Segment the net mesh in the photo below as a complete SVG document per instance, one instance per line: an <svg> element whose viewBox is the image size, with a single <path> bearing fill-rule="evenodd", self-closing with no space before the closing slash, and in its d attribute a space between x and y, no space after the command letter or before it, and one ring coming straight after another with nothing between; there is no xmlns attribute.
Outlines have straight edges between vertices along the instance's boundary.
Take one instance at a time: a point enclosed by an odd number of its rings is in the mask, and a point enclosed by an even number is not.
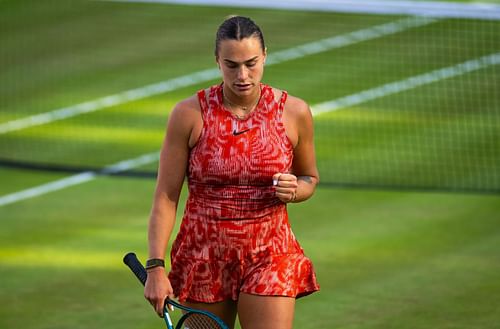
<svg viewBox="0 0 500 329"><path fill-rule="evenodd" d="M447 17L403 16L376 14L296 11L254 9L246 11L264 30L269 53L264 82L283 89L306 100L311 106L314 114L316 151L323 186L385 187L487 192L500 193L500 21L495 19ZM75 2L72 6L3 6L0 16L5 33L0 34L0 65L0 165L20 168L69 171L98 170L114 165L119 170L141 170L153 176L157 167L157 154L162 142L168 113L175 103L204 87L220 82L212 57L214 32L224 15L234 13L233 9L152 4L88 3ZM48 18L26 26L16 19L19 15ZM177 28L181 22L190 28L180 34ZM108 9L120 15L104 15ZM60 17L81 18L64 20Z"/></svg>
<svg viewBox="0 0 500 329"><path fill-rule="evenodd" d="M500 86L500 45L494 31L498 29L498 22L479 22L453 19L436 21L424 28L388 37L391 46L379 49L371 54L374 73L368 73L366 62L360 62L359 68L342 66L348 56L339 59L333 72L353 72L355 76L360 76L365 81L349 80L361 86L356 92L336 98L333 103L321 104L316 118L319 153L330 155L319 159L323 179L338 184L365 186L370 185L459 190L498 191L500 184L500 99L498 91Z"/></svg>

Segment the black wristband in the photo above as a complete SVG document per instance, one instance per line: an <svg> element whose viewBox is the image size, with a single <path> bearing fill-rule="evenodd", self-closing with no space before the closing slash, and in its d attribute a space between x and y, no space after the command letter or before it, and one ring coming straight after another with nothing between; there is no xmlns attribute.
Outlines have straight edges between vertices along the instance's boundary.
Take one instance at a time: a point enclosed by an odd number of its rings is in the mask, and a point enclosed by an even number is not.
<svg viewBox="0 0 500 329"><path fill-rule="evenodd" d="M152 259L147 260L146 265L146 270L148 270L157 267L165 267L165 264L163 259L154 258Z"/></svg>

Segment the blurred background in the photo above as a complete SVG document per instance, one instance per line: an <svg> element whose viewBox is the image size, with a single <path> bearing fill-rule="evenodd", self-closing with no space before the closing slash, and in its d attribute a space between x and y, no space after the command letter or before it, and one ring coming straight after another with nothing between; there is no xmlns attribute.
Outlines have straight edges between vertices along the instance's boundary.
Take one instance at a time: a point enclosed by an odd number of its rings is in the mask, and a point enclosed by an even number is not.
<svg viewBox="0 0 500 329"><path fill-rule="evenodd" d="M143 298L141 286L121 262L124 253L134 250L143 262L147 255L147 223L154 187L158 156L170 110L178 101L221 81L213 55L215 31L228 14L250 16L263 30L269 56L263 81L309 102L315 119L315 138L321 183L313 199L289 207L292 227L308 256L313 260L322 291L297 302L295 328L497 328L500 321L500 25L500 1L354 1L320 0L306 1L172 1L0 0L0 306L0 328L160 328L164 325ZM177 216L180 222L186 190Z"/></svg>

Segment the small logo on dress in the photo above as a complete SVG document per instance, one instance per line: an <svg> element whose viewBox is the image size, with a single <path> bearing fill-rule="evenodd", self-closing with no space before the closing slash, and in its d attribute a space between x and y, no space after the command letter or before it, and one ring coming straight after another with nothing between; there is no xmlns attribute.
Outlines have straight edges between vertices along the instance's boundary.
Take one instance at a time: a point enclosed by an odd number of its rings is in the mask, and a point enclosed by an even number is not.
<svg viewBox="0 0 500 329"><path fill-rule="evenodd" d="M236 136L237 136L249 131L251 129L249 128L244 130L238 131L235 129L233 131L233 135Z"/></svg>

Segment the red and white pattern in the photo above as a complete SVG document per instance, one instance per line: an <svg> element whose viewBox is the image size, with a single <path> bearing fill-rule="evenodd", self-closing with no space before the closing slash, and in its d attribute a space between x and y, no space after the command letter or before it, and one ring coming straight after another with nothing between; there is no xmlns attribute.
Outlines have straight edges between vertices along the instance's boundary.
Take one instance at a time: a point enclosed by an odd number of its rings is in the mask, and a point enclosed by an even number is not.
<svg viewBox="0 0 500 329"><path fill-rule="evenodd" d="M244 119L237 118L223 106L222 85L212 86L207 96L204 90L198 93L203 119L203 129L199 141L190 153L188 172L189 195L180 231L174 242L171 253L171 271L168 276L180 301L186 300L209 303L230 299L237 300L240 292L262 295L273 295L299 297L313 292L319 289L311 262L304 254L290 228L286 206L275 195L271 177L278 172L290 172L293 156L293 148L286 135L282 120L282 114L287 93L283 92L280 100L276 101L272 88L262 83L260 100L255 109Z"/></svg>

